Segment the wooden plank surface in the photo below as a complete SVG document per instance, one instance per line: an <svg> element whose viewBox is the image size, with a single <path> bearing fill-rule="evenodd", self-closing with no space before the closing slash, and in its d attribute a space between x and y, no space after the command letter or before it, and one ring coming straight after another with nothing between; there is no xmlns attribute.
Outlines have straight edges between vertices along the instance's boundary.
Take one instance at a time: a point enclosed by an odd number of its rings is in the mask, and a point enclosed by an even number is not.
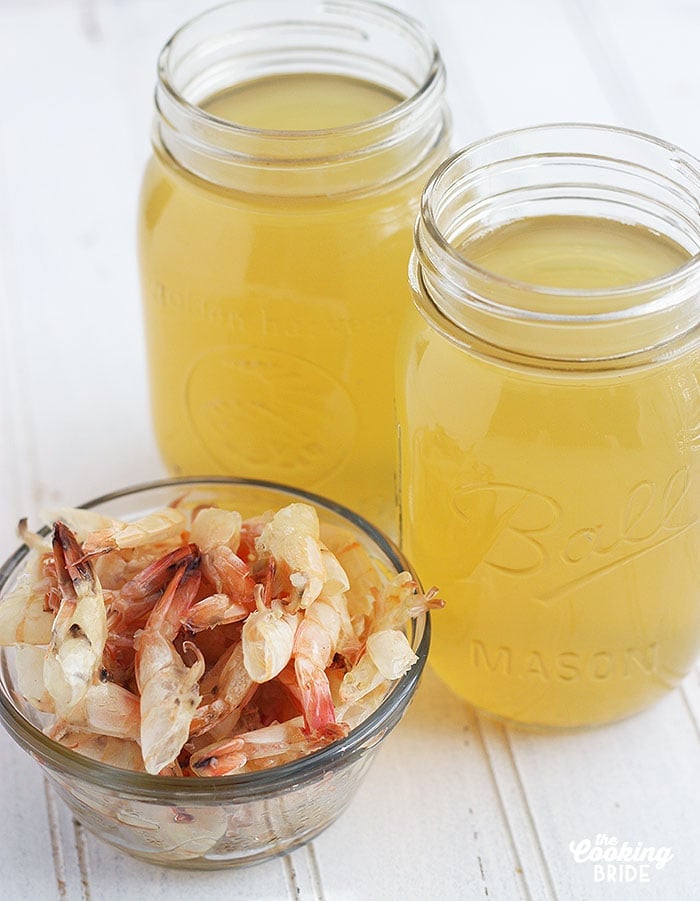
<svg viewBox="0 0 700 901"><path fill-rule="evenodd" d="M0 851L4 899L84 899L110 901L144 895L157 899L286 899L356 901L387 899L681 899L700 897L697 856L700 833L700 674L696 670L681 689L642 716L605 729L548 737L509 730L472 711L429 672L406 718L385 743L360 792L340 821L304 850L241 872L183 873L137 863L100 843L78 825L42 779L37 766L1 734ZM156 55L167 35L184 19L212 3L184 0L0 0L0 427L0 553L14 548L14 521L50 503L77 503L104 491L164 474L150 431L135 255L135 220L139 177L147 156ZM700 68L700 4L691 0L480 0L393 0L425 23L444 51L457 145L505 128L556 120L601 121L650 131L700 155ZM603 835L636 845L671 847L675 856L644 885L596 882L592 862L576 862L569 846Z"/></svg>

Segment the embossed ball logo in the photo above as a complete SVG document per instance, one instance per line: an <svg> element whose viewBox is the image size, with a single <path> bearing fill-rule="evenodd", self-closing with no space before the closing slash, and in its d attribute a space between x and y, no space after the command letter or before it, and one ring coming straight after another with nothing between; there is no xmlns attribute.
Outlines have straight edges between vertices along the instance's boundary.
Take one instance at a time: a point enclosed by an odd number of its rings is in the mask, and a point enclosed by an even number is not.
<svg viewBox="0 0 700 901"><path fill-rule="evenodd" d="M625 566L667 546L670 541L697 527L698 519L690 495L692 483L690 470L683 466L659 482L643 480L623 490L617 502L617 517L609 523L582 520L578 510L567 511L553 498L534 490L507 483L486 483L457 486L452 501L454 509L475 533L471 543L478 551L478 558L472 562L468 574L478 565L502 576L546 580L536 588L538 601L548 605L586 590L599 581L616 577Z"/></svg>
<svg viewBox="0 0 700 901"><path fill-rule="evenodd" d="M350 453L356 431L356 417L351 398L336 378L315 364L290 354L242 346L232 345L213 349L195 363L186 380L186 404L192 427L212 461L220 470L238 475L277 478L308 485L327 476L340 465Z"/></svg>

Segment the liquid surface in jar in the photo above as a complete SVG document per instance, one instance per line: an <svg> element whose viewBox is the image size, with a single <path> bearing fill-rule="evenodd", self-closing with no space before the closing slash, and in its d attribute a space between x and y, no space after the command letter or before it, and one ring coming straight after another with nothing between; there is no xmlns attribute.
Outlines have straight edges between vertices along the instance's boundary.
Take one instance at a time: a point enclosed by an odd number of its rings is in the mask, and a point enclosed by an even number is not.
<svg viewBox="0 0 700 901"><path fill-rule="evenodd" d="M358 123L375 117L397 105L403 98L395 93L370 82L338 75L315 73L293 73L280 76L268 76L245 82L227 89L208 99L202 106L211 114L229 122L256 129L302 131L337 128Z"/></svg>
<svg viewBox="0 0 700 901"><path fill-rule="evenodd" d="M462 253L475 264L497 275L532 285L569 290L604 290L628 286L663 276L684 264L690 255L676 243L643 227L601 218L570 216L543 216L512 222L465 243L461 248Z"/></svg>
<svg viewBox="0 0 700 901"><path fill-rule="evenodd" d="M569 727L606 722L634 713L668 690L690 670L700 642L700 465L696 437L700 428L700 359L696 348L657 365L603 372L566 372L514 366L472 354L446 341L415 313L403 349L406 372L400 405L404 548L425 584L439 583L446 607L434 623L430 662L452 688L475 705L508 721L543 727ZM493 270L532 282L585 287L633 283L668 271L689 259L686 251L648 231L603 221L575 220L518 224L461 250Z"/></svg>
<svg viewBox="0 0 700 901"><path fill-rule="evenodd" d="M390 531L395 531L394 361L397 323L408 302L406 272L420 191L442 148L418 167L397 148L394 164L410 173L398 179L394 169L378 170L376 157L367 161L367 191L331 197L321 188L312 196L277 196L223 188L185 172L159 151L146 171L142 194L140 253L149 356L152 405L157 440L168 468L175 473L221 473L275 480L319 492L349 506ZM218 116L268 128L322 128L369 119L403 99L379 86L350 78L316 75L261 79L218 95L206 107ZM334 178L332 167L321 168L318 178Z"/></svg>

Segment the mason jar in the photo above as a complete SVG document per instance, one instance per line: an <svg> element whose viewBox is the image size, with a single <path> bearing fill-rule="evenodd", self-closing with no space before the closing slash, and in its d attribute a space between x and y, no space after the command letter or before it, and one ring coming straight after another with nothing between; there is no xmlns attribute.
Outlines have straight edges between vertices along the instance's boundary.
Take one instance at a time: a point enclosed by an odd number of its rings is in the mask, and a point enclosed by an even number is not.
<svg viewBox="0 0 700 901"><path fill-rule="evenodd" d="M393 373L397 320L406 303L405 274L420 194L429 174L446 154L449 130L443 65L436 45L417 22L385 6L362 0L236 0L196 17L167 42L159 60L152 156L143 180L139 224L139 248L153 421L163 460L174 474L211 473L270 479L322 493L395 532L395 446Z"/></svg>
<svg viewBox="0 0 700 901"><path fill-rule="evenodd" d="M681 150L646 135L605 127L561 124L511 132L472 145L441 164L426 186L416 227L410 279L415 305L401 339L398 391L403 546L426 584L438 583L447 606L435 620L431 661L442 678L469 702L503 720L538 727L575 727L612 721L640 710L672 688L689 672L700 647L700 415L698 324L700 313L700 163Z"/></svg>

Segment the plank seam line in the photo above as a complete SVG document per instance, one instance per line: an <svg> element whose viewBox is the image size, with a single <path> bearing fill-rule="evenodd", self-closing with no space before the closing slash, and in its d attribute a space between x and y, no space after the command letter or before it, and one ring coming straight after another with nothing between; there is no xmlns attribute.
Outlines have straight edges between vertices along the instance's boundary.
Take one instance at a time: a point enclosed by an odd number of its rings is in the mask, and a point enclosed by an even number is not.
<svg viewBox="0 0 700 901"><path fill-rule="evenodd" d="M294 865L290 854L286 854L281 859L286 882L290 897L295 901L300 898L300 891Z"/></svg>
<svg viewBox="0 0 700 901"><path fill-rule="evenodd" d="M307 863L312 886L316 901L324 901L325 896L324 894L320 870L314 848L311 842L306 847Z"/></svg>
<svg viewBox="0 0 700 901"><path fill-rule="evenodd" d="M25 334L24 324L20 311L8 302L11 296L21 296L15 284L17 279L12 257L13 243L11 239L10 218L6 215L0 215L0 245L5 252L4 262L0 256L0 345L2 359L3 379L8 390L5 398L6 409L11 421L11 427L5 430L4 441L10 440L12 466L17 482L13 490L14 500L26 507L37 504L40 493L39 470L34 427L31 420L30 404L23 403L23 386L32 382L28 377L28 363L18 351L21 341L11 339L11 335ZM5 196L5 179L10 177L0 144L0 205L0 213L7 210L10 198Z"/></svg>
<svg viewBox="0 0 700 901"><path fill-rule="evenodd" d="M685 686L681 686L681 696L691 721L694 726L698 740L700 740L700 723L689 699L687 693Z"/></svg>
<svg viewBox="0 0 700 901"><path fill-rule="evenodd" d="M22 489L25 484L24 472L21 462L28 444L23 439L23 417L17 404L21 379L17 378L18 366L22 365L16 354L16 343L10 340L16 325L10 306L9 297L13 295L14 287L11 283L11 273L0 256L0 381L4 388L0 411L5 425L3 438L5 449L5 462L12 471L13 478L9 480L11 503L15 510L26 501ZM0 245L6 250L10 248L9 229L4 218L0 223ZM7 206L4 194L4 159L0 150L0 198L3 208Z"/></svg>
<svg viewBox="0 0 700 901"><path fill-rule="evenodd" d="M515 775L516 781L523 803L530 826L535 839L536 846L541 866L546 876L548 887L553 898L557 899L557 894L549 867L529 801L522 777L513 751L509 733L507 729L502 727L505 739L506 746L513 771Z"/></svg>
<svg viewBox="0 0 700 901"><path fill-rule="evenodd" d="M61 842L58 815L55 796L48 780L44 778L44 789L52 855L59 899L67 899L67 888L65 862Z"/></svg>
<svg viewBox="0 0 700 901"><path fill-rule="evenodd" d="M477 859L480 873L483 884L484 893L487 898L489 895L489 891L486 878L482 859L480 855L477 855Z"/></svg>
<svg viewBox="0 0 700 901"><path fill-rule="evenodd" d="M474 717L476 732L483 755L487 762L490 777L498 802L501 815L506 827L510 846L516 865L516 869L526 896L531 901L532 897L527 881L523 865L514 837L504 801L495 773L493 762L483 734L479 713L475 712Z"/></svg>
<svg viewBox="0 0 700 901"><path fill-rule="evenodd" d="M90 901L91 895L89 881L88 853L86 835L84 828L75 818L73 821L74 827L75 841L81 881L83 901Z"/></svg>

